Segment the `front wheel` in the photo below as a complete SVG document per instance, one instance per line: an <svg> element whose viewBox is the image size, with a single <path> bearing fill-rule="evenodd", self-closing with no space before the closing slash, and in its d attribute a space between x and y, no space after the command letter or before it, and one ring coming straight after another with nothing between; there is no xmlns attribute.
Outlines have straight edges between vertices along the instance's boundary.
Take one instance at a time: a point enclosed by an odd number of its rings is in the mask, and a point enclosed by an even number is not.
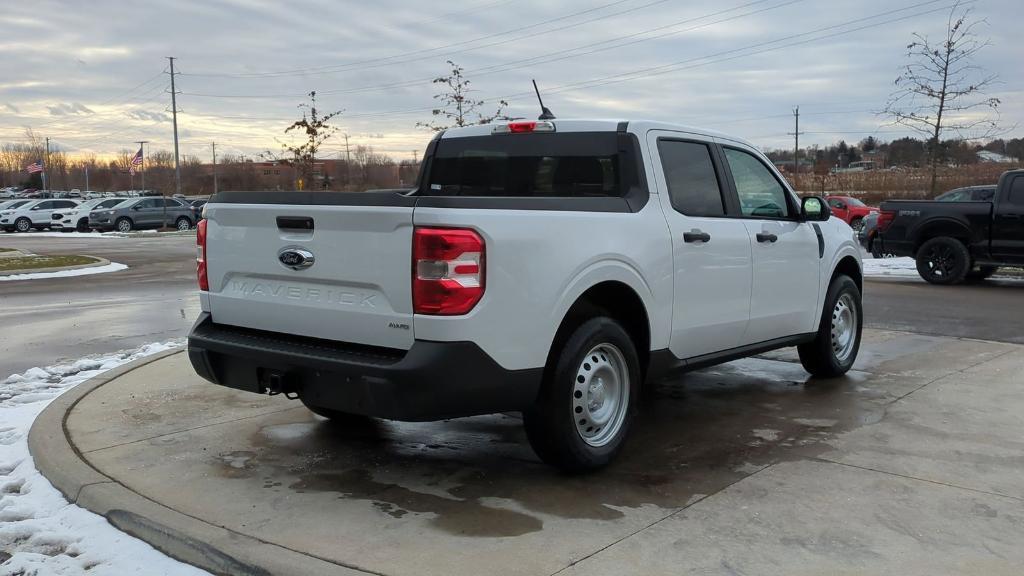
<svg viewBox="0 0 1024 576"><path fill-rule="evenodd" d="M814 376L824 378L841 376L851 368L857 357L861 340L863 317L861 294L855 282L847 275L839 275L833 281L826 296L822 315L815 340L798 346L799 359L804 368Z"/></svg>
<svg viewBox="0 0 1024 576"><path fill-rule="evenodd" d="M79 220L75 229L79 232L89 232L90 230L88 223L88 218L84 218Z"/></svg>
<svg viewBox="0 0 1024 576"><path fill-rule="evenodd" d="M133 223L129 218L125 217L121 217L116 221L115 226L118 231L124 233L130 232L133 227Z"/></svg>
<svg viewBox="0 0 1024 576"><path fill-rule="evenodd" d="M864 225L863 219L861 216L856 218L852 219L850 225L853 230L858 233L860 232Z"/></svg>
<svg viewBox="0 0 1024 576"><path fill-rule="evenodd" d="M179 217L176 222L176 229L179 231L186 231L191 229L192 225L190 220L186 217Z"/></svg>
<svg viewBox="0 0 1024 576"><path fill-rule="evenodd" d="M956 284L963 280L971 268L971 258L966 246L957 239L949 237L936 237L925 242L918 250L916 257L916 267L921 277L929 283L941 285Z"/></svg>
<svg viewBox="0 0 1024 576"><path fill-rule="evenodd" d="M544 462L568 472L581 472L598 469L608 464L621 448L630 426L639 392L641 374L638 357L634 344L625 329L615 320L605 317L598 317L586 321L574 330L554 357L554 365L548 367L537 402L524 413L524 426L532 448Z"/></svg>
<svg viewBox="0 0 1024 576"><path fill-rule="evenodd" d="M30 219L22 217L15 221L15 230L20 233L26 233L30 231L32 227L32 223Z"/></svg>

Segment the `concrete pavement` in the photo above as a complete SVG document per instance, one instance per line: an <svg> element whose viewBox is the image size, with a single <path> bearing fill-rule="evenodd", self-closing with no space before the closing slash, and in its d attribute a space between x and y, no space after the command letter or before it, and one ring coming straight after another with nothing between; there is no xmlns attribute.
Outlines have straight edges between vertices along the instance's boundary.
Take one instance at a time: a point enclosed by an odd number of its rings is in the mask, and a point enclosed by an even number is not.
<svg viewBox="0 0 1024 576"><path fill-rule="evenodd" d="M193 375L184 354L172 354L74 389L50 406L33 427L30 444L40 469L73 501L107 516L113 523L177 557L221 573L270 574L579 574L743 574L958 573L1019 574L1024 562L1024 451L1024 346L867 329L856 371L834 381L808 381L790 349L659 382L648 396L624 454L610 469L584 477L565 477L540 464L527 446L517 416L501 415L414 424L373 421L359 428L342 428L315 417L297 402L232 391L205 383Z"/></svg>

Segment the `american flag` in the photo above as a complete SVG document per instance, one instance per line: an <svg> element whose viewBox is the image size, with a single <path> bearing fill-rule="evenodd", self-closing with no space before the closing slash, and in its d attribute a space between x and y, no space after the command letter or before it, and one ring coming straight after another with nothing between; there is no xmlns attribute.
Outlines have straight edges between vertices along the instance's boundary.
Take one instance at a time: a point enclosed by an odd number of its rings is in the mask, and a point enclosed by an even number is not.
<svg viewBox="0 0 1024 576"><path fill-rule="evenodd" d="M139 150L131 159L130 162L130 167L129 171L133 174L137 172L137 167L141 166L143 159L143 150L141 146Z"/></svg>
<svg viewBox="0 0 1024 576"><path fill-rule="evenodd" d="M27 172L31 174L43 172L44 170L42 161L38 160L32 164L31 164L26 167Z"/></svg>

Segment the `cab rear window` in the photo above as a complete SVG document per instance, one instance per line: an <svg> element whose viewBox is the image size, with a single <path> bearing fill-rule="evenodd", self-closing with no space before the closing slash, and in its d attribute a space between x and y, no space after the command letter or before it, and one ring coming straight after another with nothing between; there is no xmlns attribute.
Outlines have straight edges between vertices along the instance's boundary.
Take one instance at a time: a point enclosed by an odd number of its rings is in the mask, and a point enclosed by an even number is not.
<svg viewBox="0 0 1024 576"><path fill-rule="evenodd" d="M616 132L591 133L513 134L442 139L438 143L431 165L428 183L419 194L427 196L523 197L619 197L623 195L620 173L622 164Z"/></svg>

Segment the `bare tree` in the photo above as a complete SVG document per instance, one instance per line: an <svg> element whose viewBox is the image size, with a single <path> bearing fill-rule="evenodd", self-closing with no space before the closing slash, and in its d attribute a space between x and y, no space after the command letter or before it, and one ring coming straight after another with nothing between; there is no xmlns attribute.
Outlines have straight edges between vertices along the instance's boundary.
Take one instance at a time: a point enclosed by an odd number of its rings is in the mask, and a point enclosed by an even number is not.
<svg viewBox="0 0 1024 576"><path fill-rule="evenodd" d="M470 97L470 81L464 77L464 68L448 59L447 64L452 68L448 75L435 78L432 83L445 86L445 91L433 97L441 106L432 110L432 116L445 119L439 124L436 120L428 123L418 122L416 127L425 127L435 131L439 131L454 127L461 127L473 124L486 124L494 121L508 119L503 113L508 104L505 100L499 100L497 110L491 116L485 116L479 112L480 107L485 104L485 100L475 100Z"/></svg>
<svg viewBox="0 0 1024 576"><path fill-rule="evenodd" d="M958 138L986 138L996 134L1000 99L983 96L987 89L997 81L997 75L987 73L972 62L975 55L990 44L988 40L980 40L974 29L985 20L970 21L971 11L957 3L952 7L948 19L945 34L939 42L935 42L925 35L914 33L914 41L907 46L907 57L910 61L895 81L897 88L890 96L883 114L892 118L893 123L908 127L927 138L931 176L930 191L935 194L938 165L942 156L941 144L944 133L954 132Z"/></svg>
<svg viewBox="0 0 1024 576"><path fill-rule="evenodd" d="M268 151L261 155L266 159L279 162L295 168L302 178L307 181L311 180L315 172L316 154L323 144L337 132L337 128L329 124L330 120L341 114L342 110L334 111L323 115L316 107L316 91L310 91L310 104L300 104L298 108L303 109L302 118L286 128L285 133L300 131L305 134L306 140L299 144L282 143L282 154L278 155Z"/></svg>

